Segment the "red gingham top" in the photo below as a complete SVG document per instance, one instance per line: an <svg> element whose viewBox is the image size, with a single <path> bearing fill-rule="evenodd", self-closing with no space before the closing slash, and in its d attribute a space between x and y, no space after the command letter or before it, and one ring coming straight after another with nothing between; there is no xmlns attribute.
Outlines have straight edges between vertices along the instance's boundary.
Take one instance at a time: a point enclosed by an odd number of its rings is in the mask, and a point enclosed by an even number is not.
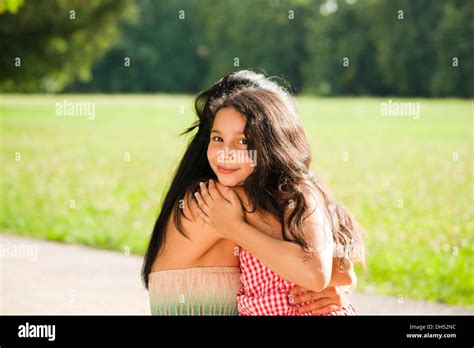
<svg viewBox="0 0 474 348"><path fill-rule="evenodd" d="M298 316L303 316L314 315L310 312L304 313L300 313L295 307L290 305L288 291L296 285L289 282L282 278L264 265L248 251L243 248L240 248L239 256L240 260L242 288L237 294L238 309L239 315L247 316L256 315ZM350 303L340 310L325 314L330 316L351 315L357 314L355 309Z"/></svg>

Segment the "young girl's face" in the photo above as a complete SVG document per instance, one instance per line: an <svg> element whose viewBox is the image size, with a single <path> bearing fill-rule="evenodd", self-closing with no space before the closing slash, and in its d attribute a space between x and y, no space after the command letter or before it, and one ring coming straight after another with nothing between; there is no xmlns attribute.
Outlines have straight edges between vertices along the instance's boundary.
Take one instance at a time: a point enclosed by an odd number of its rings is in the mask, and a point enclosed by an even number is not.
<svg viewBox="0 0 474 348"><path fill-rule="evenodd" d="M232 107L227 107L219 110L215 116L210 135L210 140L207 153L208 160L220 183L225 186L238 186L242 185L244 181L253 171L256 164L247 151L247 140L244 133L246 122L245 117Z"/></svg>

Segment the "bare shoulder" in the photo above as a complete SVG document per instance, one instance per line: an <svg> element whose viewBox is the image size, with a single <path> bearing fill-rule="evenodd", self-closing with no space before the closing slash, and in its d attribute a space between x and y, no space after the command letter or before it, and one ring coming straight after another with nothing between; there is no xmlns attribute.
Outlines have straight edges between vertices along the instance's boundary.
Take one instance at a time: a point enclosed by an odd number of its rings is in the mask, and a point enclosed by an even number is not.
<svg viewBox="0 0 474 348"><path fill-rule="evenodd" d="M197 212L197 204L192 197L192 192L188 192L180 199L179 203L169 218L165 231L166 237L161 251L155 260L152 270L155 271L171 269L196 267L211 250L219 247L222 239L221 235L201 219ZM177 208L179 211L179 219L181 230L179 230L174 220ZM219 264L220 260L216 263Z"/></svg>
<svg viewBox="0 0 474 348"><path fill-rule="evenodd" d="M198 213L198 205L196 201L193 196L193 192L191 190L187 190L183 198L180 202L179 207L183 213L180 219L181 224L187 233L193 240L197 241L210 242L215 241L222 238L220 234L200 217Z"/></svg>
<svg viewBox="0 0 474 348"><path fill-rule="evenodd" d="M300 185L299 189L303 196L305 201L306 207L306 211L305 216L309 215L313 215L315 213L319 213L324 210L324 200L322 195L316 187L310 183L305 182ZM291 212L294 206L295 202L295 198L294 194L288 192L281 196L282 202L286 202L285 217L287 217Z"/></svg>
<svg viewBox="0 0 474 348"><path fill-rule="evenodd" d="M323 222L327 218L326 214L325 203L324 198L321 192L313 185L309 183L302 183L302 190L306 203L308 207L308 214L312 215L312 217L318 221Z"/></svg>

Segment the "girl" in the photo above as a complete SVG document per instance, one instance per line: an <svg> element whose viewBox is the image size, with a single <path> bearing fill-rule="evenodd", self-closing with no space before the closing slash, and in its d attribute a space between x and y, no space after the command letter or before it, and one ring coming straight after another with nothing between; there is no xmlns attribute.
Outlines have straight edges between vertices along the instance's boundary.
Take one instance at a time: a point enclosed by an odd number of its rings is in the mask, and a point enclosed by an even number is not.
<svg viewBox="0 0 474 348"><path fill-rule="evenodd" d="M317 293L328 286L331 277L333 253L337 254L340 268L349 260L362 263L361 242L361 231L345 208L334 202L318 179L310 173L311 151L289 95L279 88L244 87L213 101L211 105L212 116L208 159L219 183L229 187L243 187L252 210L262 211L271 228L264 229L249 225L246 221L244 211L237 194L227 187L222 195L211 178L207 186L200 182L200 192L195 193L201 218L226 238L230 239L240 246L240 265L242 272L243 289L238 293L238 307L240 315L299 315L312 313L301 313L288 304L288 292L296 283ZM340 315L356 313L350 304L341 310L331 314Z"/></svg>
<svg viewBox="0 0 474 348"><path fill-rule="evenodd" d="M197 97L195 105L199 120L188 132L198 127L197 135L192 138L164 200L161 211L156 223L145 258L142 274L145 285L149 291L152 314L237 314L237 306L236 293L241 290L239 250L236 243L198 215L199 207L191 195L197 191L199 182L218 178L215 173L227 173L219 176L223 183L216 182L215 189L224 194L224 185L232 186L246 209L243 213L247 224L265 233L269 233L278 229L274 214L260 205L260 209L251 209L255 204L255 197L248 195L241 179L236 186L227 179L236 177L232 173L236 168L216 165L216 159L211 161L209 155L214 148L211 139L211 126L213 126L213 137L221 131L228 132L228 122L216 123L221 117L215 117L216 110L211 111L211 103L238 90L254 87L266 89L277 88L277 85L260 75L247 71L241 71L226 76ZM329 286L322 291L316 292L303 287L288 288L285 294L288 299L297 294L293 302L296 311L324 314L341 308L348 296L355 288L356 278L349 261L345 270L341 270L333 264ZM246 169L242 167L239 175L246 173L251 180L252 166ZM238 146L246 146L246 140L238 138ZM297 279L302 272L296 268ZM251 152L243 151L243 156ZM241 130L245 125L240 122ZM215 155L222 155L218 150ZM239 120L243 121L239 113Z"/></svg>

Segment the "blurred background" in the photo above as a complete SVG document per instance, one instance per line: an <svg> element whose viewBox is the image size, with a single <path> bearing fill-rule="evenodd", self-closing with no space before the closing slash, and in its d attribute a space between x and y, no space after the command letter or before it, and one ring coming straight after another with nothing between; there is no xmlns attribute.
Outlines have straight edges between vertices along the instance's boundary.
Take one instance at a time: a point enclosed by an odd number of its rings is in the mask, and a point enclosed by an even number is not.
<svg viewBox="0 0 474 348"><path fill-rule="evenodd" d="M40 1L2 0L0 30L2 36L0 88L5 92L140 92L194 93L204 88L221 76L240 67L249 67L285 78L289 82L293 92L323 95L389 95L435 97L440 96L473 97L474 91L474 62L472 58L474 5L469 0L391 0L225 0L221 1L203 0L130 0L108 1L46 0ZM13 57L21 57L22 69L13 64ZM342 64L343 58L348 58L347 65Z"/></svg>
<svg viewBox="0 0 474 348"><path fill-rule="evenodd" d="M178 135L194 121L193 97L225 74L246 68L278 78L296 97L298 109L313 150L313 169L318 172L367 230L368 271L358 270L360 292L389 295L402 307L410 299L474 309L473 190L474 2L467 0L162 0L0 0L0 149L1 169L0 232L6 242L13 235L113 250L139 260L145 250L165 190L189 139ZM5 299L26 286L3 281ZM10 249L10 259L4 242L2 261L15 259ZM84 291L79 285L68 288L68 294ZM4 313L16 312L4 299ZM22 244L13 238L9 246ZM25 264L17 268L28 274Z"/></svg>

